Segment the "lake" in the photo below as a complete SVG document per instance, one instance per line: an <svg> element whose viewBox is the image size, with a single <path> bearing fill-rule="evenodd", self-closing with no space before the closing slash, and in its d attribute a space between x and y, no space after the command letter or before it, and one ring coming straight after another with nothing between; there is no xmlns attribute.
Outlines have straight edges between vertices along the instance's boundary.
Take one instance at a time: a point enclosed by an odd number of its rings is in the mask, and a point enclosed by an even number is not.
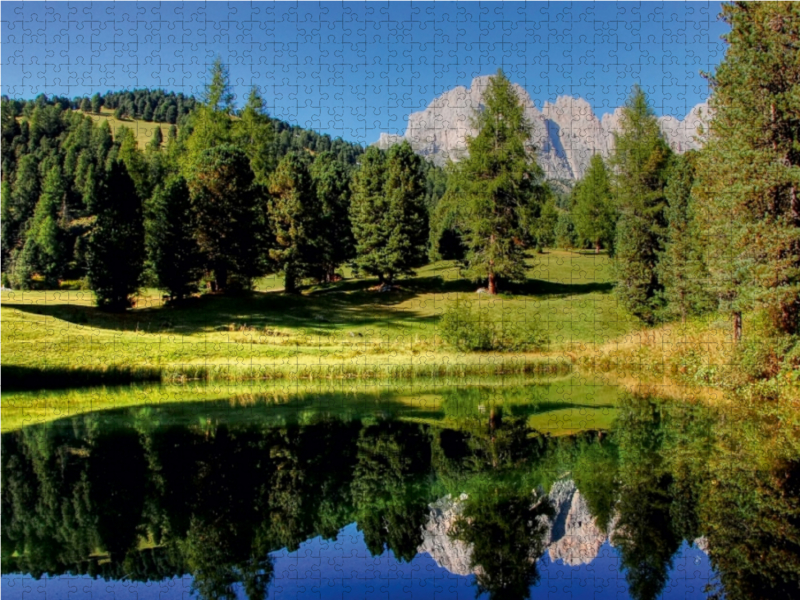
<svg viewBox="0 0 800 600"><path fill-rule="evenodd" d="M326 382L281 386L268 384L139 386L3 394L2 452L2 593L4 598L256 598L535 598L543 595L578 598L793 598L800 592L800 462L798 432L769 410L695 399L671 400L572 375L549 379L401 381L373 385Z"/></svg>

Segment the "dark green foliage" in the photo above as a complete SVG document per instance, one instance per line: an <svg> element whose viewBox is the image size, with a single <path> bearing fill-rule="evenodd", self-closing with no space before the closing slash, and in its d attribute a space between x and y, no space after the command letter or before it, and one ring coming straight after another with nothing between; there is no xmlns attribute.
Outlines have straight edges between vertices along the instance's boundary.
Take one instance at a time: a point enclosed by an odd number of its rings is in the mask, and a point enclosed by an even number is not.
<svg viewBox="0 0 800 600"><path fill-rule="evenodd" d="M102 105L104 104L102 97L97 93L92 96L91 101L91 108L92 112L96 114L100 114Z"/></svg>
<svg viewBox="0 0 800 600"><path fill-rule="evenodd" d="M231 145L219 145L200 152L188 181L194 218L196 238L209 266L214 273L217 291L226 291L231 283L239 287L249 287L251 279L259 273L259 235L263 222L264 204L263 193L254 183L254 177L246 154L240 149Z"/></svg>
<svg viewBox="0 0 800 600"><path fill-rule="evenodd" d="M623 107L621 122L621 133L615 135L615 151L611 161L614 174L613 191L620 216L617 224L615 250L618 281L615 291L622 307L649 324L656 320L660 307L663 284L658 280L657 262L664 245L665 225L664 209L666 204L664 195L665 175L671 152L661 134L657 120L643 91L637 85Z"/></svg>
<svg viewBox="0 0 800 600"><path fill-rule="evenodd" d="M479 308L473 310L469 303L457 302L447 308L437 325L437 333L445 343L460 351L526 351L541 350L548 345L548 337L537 322L531 319L521 320L503 316L499 319L488 310Z"/></svg>
<svg viewBox="0 0 800 600"><path fill-rule="evenodd" d="M83 112L90 112L92 109L91 100L90 102L89 98L84 98L81 102L80 106L80 110Z"/></svg>
<svg viewBox="0 0 800 600"><path fill-rule="evenodd" d="M349 173L332 151L326 151L317 155L310 167L310 171L318 197L320 210L320 228L324 244L320 256L325 280L329 282L335 280L337 267L354 257L354 243L349 216L351 191Z"/></svg>
<svg viewBox="0 0 800 600"><path fill-rule="evenodd" d="M268 185L269 179L276 166L279 159L274 151L275 141L275 132L271 120L266 112L263 99L254 87L248 98L245 108L240 112L238 121L236 121L233 134L237 144L247 152L256 181L262 185Z"/></svg>
<svg viewBox="0 0 800 600"><path fill-rule="evenodd" d="M490 599L524 599L530 597L530 589L538 580L537 562L545 550L546 521L540 517L553 516L553 510L547 498L537 498L526 490L512 484L502 482L467 500L461 513L448 534L472 547L471 568L481 567L476 577L477 594L488 593Z"/></svg>
<svg viewBox="0 0 800 600"><path fill-rule="evenodd" d="M271 259L277 262L285 277L285 291L289 293L297 292L298 279L308 276L320 276L324 249L326 245L322 227L322 208L311 176L306 165L297 153L289 153L282 159L270 180L269 219L276 242L275 247L270 249L269 254Z"/></svg>
<svg viewBox="0 0 800 600"><path fill-rule="evenodd" d="M163 135L160 127L156 127L153 132L151 140L148 144L148 148L152 150L156 150L160 149L163 142Z"/></svg>
<svg viewBox="0 0 800 600"><path fill-rule="evenodd" d="M180 300L197 290L197 283L202 274L202 256L194 236L194 226L189 191L184 179L179 176L172 176L163 186L159 186L148 204L146 227L146 241L148 260L158 286L166 291L171 299Z"/></svg>
<svg viewBox="0 0 800 600"><path fill-rule="evenodd" d="M580 245L584 247L588 245L593 246L597 254L602 246L608 249L612 247L614 241L617 216L609 178L603 159L599 154L595 154L591 160L589 168L584 177L573 189L570 211Z"/></svg>
<svg viewBox="0 0 800 600"><path fill-rule="evenodd" d="M553 247L556 241L556 235L555 231L558 223L559 215L559 211L556 206L554 198L551 198L544 203L541 209L539 216L535 221L532 231L531 241L540 252L547 247Z"/></svg>
<svg viewBox="0 0 800 600"><path fill-rule="evenodd" d="M60 168L56 165L48 172L43 185L43 191L28 227L24 245L15 262L13 281L15 287L22 289L29 289L31 275L36 273L42 276L48 289L57 288L60 274L64 271L66 264L64 242L64 233L58 222L65 198L66 188Z"/></svg>
<svg viewBox="0 0 800 600"><path fill-rule="evenodd" d="M421 160L413 151L408 142L391 147L386 155L374 147L370 147L362 158L361 166L353 178L350 215L356 247L356 264L361 272L379 277L380 282L391 283L396 275L410 274L418 267L425 264L428 234L427 214L424 205L424 183L421 170Z"/></svg>
<svg viewBox="0 0 800 600"><path fill-rule="evenodd" d="M568 212L561 212L558 216L554 233L556 246L560 248L571 250L577 246L577 237L571 214Z"/></svg>
<svg viewBox="0 0 800 600"><path fill-rule="evenodd" d="M734 338L740 337L742 312L761 308L768 313L773 328L782 333L796 333L800 324L800 139L800 63L797 59L800 33L800 6L796 3L737 3L723 5L723 17L732 28L726 39L729 45L724 60L710 79L713 92L710 102L714 117L710 124L707 143L698 161L695 194L712 286L724 309L734 313Z"/></svg>
<svg viewBox="0 0 800 600"><path fill-rule="evenodd" d="M467 139L469 156L458 163L452 171L448 187L449 198L441 200L451 209L459 213L458 221L468 249L466 257L471 278L488 280L490 293L497 294L497 278L519 281L525 278L525 240L536 228L536 222L548 194L543 171L537 164L529 148L530 128L525 118L523 108L510 82L500 70L491 80L484 98L485 109L475 116L473 125L478 131L477 137Z"/></svg>
<svg viewBox="0 0 800 600"><path fill-rule="evenodd" d="M143 272L144 254L144 230L141 201L122 161L113 162L98 191L98 197L95 204L96 216L88 241L87 258L87 280L89 286L95 293L98 306L111 311L126 310L131 304L131 296L138 290Z"/></svg>
<svg viewBox="0 0 800 600"><path fill-rule="evenodd" d="M664 193L668 203L665 214L668 225L664 251L660 258L658 269L659 280L663 282L666 316L680 318L684 320L689 316L703 313L713 308L713 301L708 282L709 277L703 259L701 243L702 236L695 218L695 209L692 193L695 176L696 154L691 152L675 158L668 172L668 183Z"/></svg>

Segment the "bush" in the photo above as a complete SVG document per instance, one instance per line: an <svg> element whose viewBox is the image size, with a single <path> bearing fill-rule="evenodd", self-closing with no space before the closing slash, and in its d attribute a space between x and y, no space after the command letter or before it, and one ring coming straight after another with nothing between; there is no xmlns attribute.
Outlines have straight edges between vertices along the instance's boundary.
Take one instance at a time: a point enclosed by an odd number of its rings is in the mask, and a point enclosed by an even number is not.
<svg viewBox="0 0 800 600"><path fill-rule="evenodd" d="M457 302L445 310L438 324L438 333L445 343L460 351L530 351L547 347L548 339L535 320L516 321L496 320L487 309L472 310L470 303Z"/></svg>

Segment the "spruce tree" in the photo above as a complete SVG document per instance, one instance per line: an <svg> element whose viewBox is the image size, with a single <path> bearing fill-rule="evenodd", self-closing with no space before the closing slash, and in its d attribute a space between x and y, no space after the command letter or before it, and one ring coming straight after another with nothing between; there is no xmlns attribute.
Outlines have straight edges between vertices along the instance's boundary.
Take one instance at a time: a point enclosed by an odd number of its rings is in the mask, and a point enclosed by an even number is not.
<svg viewBox="0 0 800 600"><path fill-rule="evenodd" d="M259 270L259 229L263 221L258 214L264 210L259 204L260 199L259 190L254 184L254 177L246 154L238 147L227 144L209 148L200 153L187 180L194 214L196 239L214 273L216 290L228 291L231 276L235 276L237 285L247 287Z"/></svg>
<svg viewBox="0 0 800 600"><path fill-rule="evenodd" d="M304 162L297 153L290 152L281 160L270 181L269 217L277 246L269 251L270 257L278 263L285 276L285 292L296 293L299 279L305 276L320 275L321 269L323 240L321 234L320 207L312 179Z"/></svg>
<svg viewBox="0 0 800 600"><path fill-rule="evenodd" d="M91 101L87 98L83 98L80 105L80 110L85 113L87 113L91 111L92 110L92 106Z"/></svg>
<svg viewBox="0 0 800 600"><path fill-rule="evenodd" d="M724 59L710 80L712 91L710 106L713 113L707 142L698 161L695 195L713 288L724 309L733 313L734 338L739 340L742 330L742 312L763 307L775 329L788 333L797 332L800 319L800 176L800 67L798 44L800 37L800 6L796 3L733 3L724 5L722 16L732 29L725 39L729 45Z"/></svg>
<svg viewBox="0 0 800 600"><path fill-rule="evenodd" d="M146 225L146 247L151 270L155 276L158 287L167 291L170 299L181 300L197 290L197 283L202 274L202 256L194 235L192 208L188 188L184 179L176 174L156 189L148 205Z"/></svg>
<svg viewBox="0 0 800 600"><path fill-rule="evenodd" d="M609 177L603 159L599 154L594 154L592 158L588 169L584 177L574 188L572 196L571 213L576 233L582 246L590 245L595 248L595 253L599 253L601 247L609 248L613 245L616 223L616 210L614 204Z"/></svg>
<svg viewBox="0 0 800 600"><path fill-rule="evenodd" d="M45 178L42 193L26 233L25 243L16 261L13 280L16 288L25 289L29 287L31 274L37 273L43 277L47 289L57 289L59 277L65 268L66 261L64 245L64 233L59 224L59 213L63 205L66 188L60 168L56 165L50 169Z"/></svg>
<svg viewBox="0 0 800 600"><path fill-rule="evenodd" d="M96 219L89 237L87 252L87 279L89 286L95 293L97 305L105 310L120 311L131 306L131 295L135 294L141 282L144 260L144 230L141 200L136 191L134 183L121 159L111 163L108 173L99 186L98 196L95 202Z"/></svg>
<svg viewBox="0 0 800 600"><path fill-rule="evenodd" d="M428 232L427 215L424 205L425 186L420 159L406 142L392 147L385 156L381 151L371 146L362 157L361 166L354 176L350 215L356 246L356 264L361 272L378 277L380 282L391 284L396 276L413 273L414 269L425 263Z"/></svg>
<svg viewBox="0 0 800 600"><path fill-rule="evenodd" d="M658 269L659 280L663 282L666 316L679 318L684 321L689 316L699 314L713 308L712 301L708 288L708 274L703 261L702 250L699 243L700 233L695 217L695 206L691 196L695 178L696 152L692 151L684 155L675 157L668 171L665 195L668 205L664 213L668 224L664 251L659 260Z"/></svg>
<svg viewBox="0 0 800 600"><path fill-rule="evenodd" d="M332 151L325 151L316 156L310 168L320 207L321 228L324 244L321 257L325 280L329 282L333 280L337 267L354 257L354 244L349 216L350 200L350 177L344 165L336 157Z"/></svg>
<svg viewBox="0 0 800 600"><path fill-rule="evenodd" d="M661 134L657 119L642 89L636 85L622 110L621 133L614 133L615 149L611 162L613 173L613 189L620 216L617 226L615 247L616 267L618 281L615 291L622 306L631 313L648 323L655 322L659 309L662 285L658 278L657 265L659 256L663 248L665 234L664 199L665 174L671 152Z"/></svg>
<svg viewBox="0 0 800 600"><path fill-rule="evenodd" d="M451 184L462 190L463 220L469 274L476 279L487 279L490 294L497 294L497 278L519 281L525 279L525 237L533 230L547 196L547 190L542 169L538 166L528 144L531 130L518 94L500 69L497 74L491 78L484 97L484 110L475 116L473 123L479 134L467 139L468 157L459 162L454 172L456 180Z"/></svg>

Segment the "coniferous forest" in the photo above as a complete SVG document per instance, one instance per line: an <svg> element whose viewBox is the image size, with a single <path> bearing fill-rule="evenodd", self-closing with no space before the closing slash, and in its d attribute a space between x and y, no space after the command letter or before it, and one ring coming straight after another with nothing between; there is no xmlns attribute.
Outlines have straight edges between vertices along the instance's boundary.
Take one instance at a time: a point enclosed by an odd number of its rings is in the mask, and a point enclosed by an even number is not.
<svg viewBox="0 0 800 600"><path fill-rule="evenodd" d="M161 90L134 90L74 99L41 96L29 101L2 98L2 276L5 289L91 289L97 307L110 312L127 311L143 288L156 288L174 306L198 294L245 295L260 277L278 275L287 294L299 293L306 285L334 284L346 274L375 279L387 290L434 260L455 261L460 276L490 295L520 293L530 281L530 260L552 247L610 256L615 300L624 313L645 328L712 315L727 321L734 345L751 329L745 360L752 378L797 382L800 350L795 341L800 321L799 87L797 6L793 4L725 5L724 18L731 27L725 59L706 77L712 94L700 150L676 154L665 141L646 91L635 85L629 92L610 158L594 155L585 176L569 189L548 180L532 154L529 124L510 80L499 70L492 79L481 111L476 112L465 158L440 168L416 154L407 141L385 150L347 142L271 118L255 88L243 102L235 103L227 67L219 58L211 69L201 99ZM442 336L464 350L539 350L548 344L533 326L509 332L502 326L459 326L482 318L459 305L444 316ZM141 122L159 124L145 140L135 130ZM113 121L131 124L111 131Z"/></svg>

